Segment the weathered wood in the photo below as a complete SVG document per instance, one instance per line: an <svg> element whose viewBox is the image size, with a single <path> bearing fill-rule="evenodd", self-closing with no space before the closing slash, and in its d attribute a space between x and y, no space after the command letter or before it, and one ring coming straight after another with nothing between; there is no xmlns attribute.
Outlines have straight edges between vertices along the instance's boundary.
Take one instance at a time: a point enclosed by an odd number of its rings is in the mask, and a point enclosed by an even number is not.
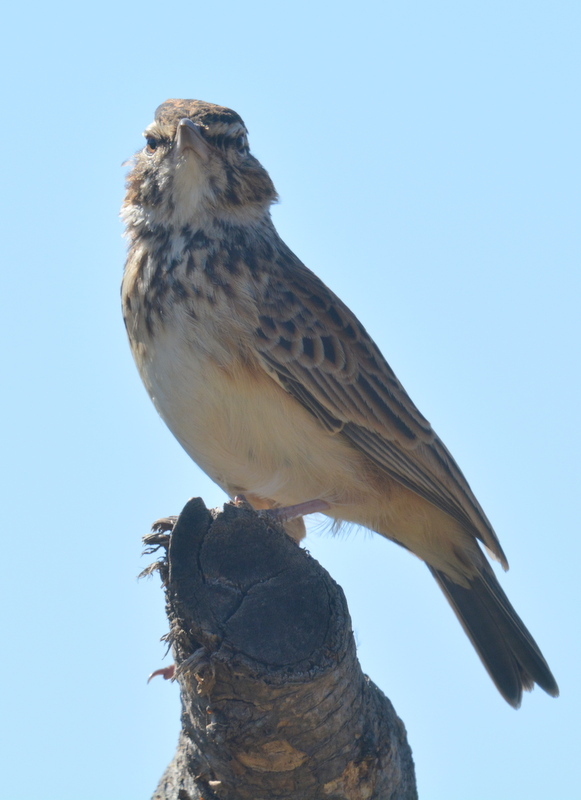
<svg viewBox="0 0 581 800"><path fill-rule="evenodd" d="M158 565L164 581L172 647L182 698L182 730L175 756L158 785L152 800L413 800L417 797L412 757L403 726L389 701L361 671L357 660L350 619L343 592L320 565L262 513L228 503L221 512L207 510L200 498L187 503L171 534L166 558Z"/></svg>

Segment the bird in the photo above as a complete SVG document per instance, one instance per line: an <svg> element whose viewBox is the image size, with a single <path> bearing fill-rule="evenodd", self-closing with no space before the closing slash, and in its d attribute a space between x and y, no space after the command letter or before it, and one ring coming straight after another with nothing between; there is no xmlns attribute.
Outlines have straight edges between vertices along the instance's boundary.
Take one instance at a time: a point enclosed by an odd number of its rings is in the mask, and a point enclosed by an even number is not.
<svg viewBox="0 0 581 800"><path fill-rule="evenodd" d="M455 613L502 697L516 709L535 684L554 697L559 689L542 652L508 600L486 556L508 569L508 562L494 530L453 457L412 401L356 315L281 241L269 212L278 197L269 173L250 152L247 129L239 114L228 108L199 100L169 99L156 109L154 121L144 130L145 144L131 159L121 213L128 245L121 292L124 321L137 369L159 414L190 457L232 498L243 496L254 509L322 509L335 525L354 522L398 544L424 561ZM289 513L285 530L298 541L305 535L304 520Z"/></svg>

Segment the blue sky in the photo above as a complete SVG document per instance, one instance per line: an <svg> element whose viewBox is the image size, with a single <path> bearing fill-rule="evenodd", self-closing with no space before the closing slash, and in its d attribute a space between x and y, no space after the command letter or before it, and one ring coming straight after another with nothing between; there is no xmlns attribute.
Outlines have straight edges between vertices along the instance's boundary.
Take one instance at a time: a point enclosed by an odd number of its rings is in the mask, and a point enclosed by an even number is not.
<svg viewBox="0 0 581 800"><path fill-rule="evenodd" d="M364 671L384 690L405 722L416 761L420 797L435 800L541 800L573 797L578 785L580 549L579 522L579 4L572 2L292 3L176 3L31 4L4 11L3 74L3 332L4 354L2 500L4 523L2 709L3 792L9 800L147 799L173 753L180 724L177 687L160 681L145 686L146 674L163 663L164 603L158 582L134 580L144 566L139 539L154 518L179 511L189 496L201 495L210 507L224 502L224 495L192 464L157 417L132 364L121 320L118 289L124 256L118 210L123 194L124 162L142 143L141 134L158 104L169 97L197 98L233 107L246 120L253 151L270 172L282 199L272 215L287 244L360 316L412 398L452 451L490 517L512 566L502 585L547 655L562 691L557 701L536 690L516 713L498 695L423 564L364 530L333 538L315 523L306 545L346 590Z"/></svg>

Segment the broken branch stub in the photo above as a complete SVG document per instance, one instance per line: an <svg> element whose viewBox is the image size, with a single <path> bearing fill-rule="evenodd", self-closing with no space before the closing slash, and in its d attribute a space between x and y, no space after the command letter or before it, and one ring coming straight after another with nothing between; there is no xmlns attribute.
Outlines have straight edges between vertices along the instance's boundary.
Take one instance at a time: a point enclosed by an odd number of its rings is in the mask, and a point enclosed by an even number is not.
<svg viewBox="0 0 581 800"><path fill-rule="evenodd" d="M413 763L404 728L388 700L361 671L357 658L348 610L342 590L307 552L293 542L278 524L247 508L227 504L222 512L208 510L199 498L188 501L171 534L166 559L159 566L165 586L171 642L182 699L182 728L177 753L153 795L154 800L323 800L413 800L417 797Z"/></svg>

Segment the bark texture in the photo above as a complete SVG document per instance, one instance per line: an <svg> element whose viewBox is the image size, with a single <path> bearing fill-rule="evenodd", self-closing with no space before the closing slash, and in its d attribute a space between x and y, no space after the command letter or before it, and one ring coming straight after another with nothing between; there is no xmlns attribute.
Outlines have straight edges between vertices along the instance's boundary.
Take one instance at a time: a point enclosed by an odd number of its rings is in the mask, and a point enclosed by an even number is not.
<svg viewBox="0 0 581 800"><path fill-rule="evenodd" d="M222 512L209 511L199 498L187 503L176 523L159 568L164 582L171 641L182 698L182 727L177 752L154 793L153 800L391 800L414 800L417 796L412 758L403 725L389 701L361 671L357 660L350 619L343 592L320 565L262 512L228 504Z"/></svg>

